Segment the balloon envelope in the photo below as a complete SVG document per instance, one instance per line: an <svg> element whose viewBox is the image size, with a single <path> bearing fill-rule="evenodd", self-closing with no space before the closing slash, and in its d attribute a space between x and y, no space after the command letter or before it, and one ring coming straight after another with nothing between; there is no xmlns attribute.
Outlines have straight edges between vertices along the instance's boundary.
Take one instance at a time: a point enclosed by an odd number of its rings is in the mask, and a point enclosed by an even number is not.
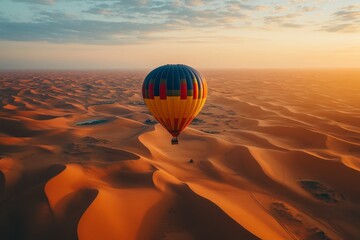
<svg viewBox="0 0 360 240"><path fill-rule="evenodd" d="M172 64L158 67L149 73L144 80L142 88L142 93L145 103L152 114L155 118L175 139L187 125L189 125L199 112L205 103L207 95L207 86L205 78L201 76L199 72L193 68L188 66L179 64L173 65Z"/></svg>

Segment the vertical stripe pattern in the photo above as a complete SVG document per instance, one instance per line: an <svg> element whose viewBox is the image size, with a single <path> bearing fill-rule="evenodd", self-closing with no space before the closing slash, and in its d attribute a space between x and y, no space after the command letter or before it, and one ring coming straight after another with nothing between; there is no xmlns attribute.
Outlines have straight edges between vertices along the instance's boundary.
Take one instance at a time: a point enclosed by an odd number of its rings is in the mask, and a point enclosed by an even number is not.
<svg viewBox="0 0 360 240"><path fill-rule="evenodd" d="M199 112L205 103L207 95L207 86L205 78L201 76L199 72L193 68L188 66L179 64L173 65L169 65L160 66L149 73L144 80L142 88L142 93L145 103L155 118L173 137L177 137L184 128L189 125Z"/></svg>

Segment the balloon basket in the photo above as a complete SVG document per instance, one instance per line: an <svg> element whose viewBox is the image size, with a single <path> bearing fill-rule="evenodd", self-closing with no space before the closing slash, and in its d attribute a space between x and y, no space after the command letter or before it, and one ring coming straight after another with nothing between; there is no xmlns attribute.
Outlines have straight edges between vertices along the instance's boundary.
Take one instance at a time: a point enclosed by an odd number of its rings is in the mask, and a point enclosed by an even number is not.
<svg viewBox="0 0 360 240"><path fill-rule="evenodd" d="M178 140L175 136L173 139L172 137L171 144L174 145L178 144Z"/></svg>

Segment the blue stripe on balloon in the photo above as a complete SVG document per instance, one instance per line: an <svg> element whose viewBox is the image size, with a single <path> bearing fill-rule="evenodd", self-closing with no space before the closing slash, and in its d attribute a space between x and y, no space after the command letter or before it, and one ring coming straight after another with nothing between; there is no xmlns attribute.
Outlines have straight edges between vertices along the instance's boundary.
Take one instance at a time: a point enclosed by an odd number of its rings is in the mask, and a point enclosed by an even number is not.
<svg viewBox="0 0 360 240"><path fill-rule="evenodd" d="M184 71L186 75L187 88L188 92L188 96L192 96L193 84L193 80L192 82L193 76L189 69L187 68L183 68ZM190 94L192 95L189 95Z"/></svg>

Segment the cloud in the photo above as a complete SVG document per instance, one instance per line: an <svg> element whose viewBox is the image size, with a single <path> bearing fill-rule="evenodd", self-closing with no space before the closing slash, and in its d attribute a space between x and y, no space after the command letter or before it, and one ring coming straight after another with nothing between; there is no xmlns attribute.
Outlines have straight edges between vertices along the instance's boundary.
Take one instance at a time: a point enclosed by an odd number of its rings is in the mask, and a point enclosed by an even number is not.
<svg viewBox="0 0 360 240"><path fill-rule="evenodd" d="M291 14L282 15L266 16L264 19L266 24L278 24L283 26L287 24L289 24L290 20L292 22L291 24L294 24L293 21L295 21L295 18L301 15L294 13Z"/></svg>
<svg viewBox="0 0 360 240"><path fill-rule="evenodd" d="M360 31L359 25L358 24L344 23L342 24L336 24L326 25L322 26L321 30L323 31L332 32L336 32L351 33Z"/></svg>
<svg viewBox="0 0 360 240"><path fill-rule="evenodd" d="M216 13L210 9L197 10L190 7L177 8L170 4L165 3L161 5L156 6L147 2L148 1L136 1L136 11L130 11L122 12L122 7L135 8L134 2L126 1L98 4L87 10L86 13L98 15L108 15L112 18L101 20L92 20L84 18L84 16L71 13L66 13L59 11L42 11L38 12L32 22L13 22L8 19L3 19L0 23L0 39L4 40L19 41L45 41L57 43L68 43L73 42L91 44L129 44L146 43L152 40L168 39L166 36L154 36L158 33L191 29L198 29L200 33L205 29L217 28L226 26L230 26L236 21L246 16L238 13L233 14L218 12ZM154 16L156 16L156 21L154 21ZM191 36L187 36L191 40Z"/></svg>
<svg viewBox="0 0 360 240"><path fill-rule="evenodd" d="M87 13L98 15L110 16L114 15L114 13L109 4L105 3L103 3L94 6L82 12Z"/></svg>
<svg viewBox="0 0 360 240"><path fill-rule="evenodd" d="M50 5L51 5L55 4L55 0L13 0L16 2L21 2L35 4Z"/></svg>
<svg viewBox="0 0 360 240"><path fill-rule="evenodd" d="M220 27L228 27L237 20L245 19L248 15L243 10L244 6L230 2L218 8L216 1L206 1L207 5L205 6L202 1L176 1L172 2L168 1L150 1L143 5L135 5L125 1L120 1L107 4L98 4L93 6L84 12L89 14L100 15L107 17L118 18L124 18L132 21L145 22L155 22L161 24L165 22L171 22L179 28L187 27L198 28L214 28L222 26ZM258 6L250 6L246 5L245 10L256 10Z"/></svg>
<svg viewBox="0 0 360 240"><path fill-rule="evenodd" d="M300 8L301 12L311 12L319 9L318 8L317 6L303 6L301 7Z"/></svg>
<svg viewBox="0 0 360 240"><path fill-rule="evenodd" d="M289 28L300 28L304 26L300 24L290 23L284 23L282 24L281 25L281 26Z"/></svg>
<svg viewBox="0 0 360 240"><path fill-rule="evenodd" d="M338 20L346 21L350 21L360 19L360 11L354 11L340 10L342 11L338 11L333 14Z"/></svg>
<svg viewBox="0 0 360 240"><path fill-rule="evenodd" d="M18 2L33 4L40 4L44 6L27 6L29 12L26 14L32 16L26 21L15 20L9 13L0 17L0 40L27 41L71 42L95 44L120 44L143 43L149 42L157 36L156 39L166 39L165 34L172 31L186 31L201 32L206 36L207 32L217 32L224 29L236 31L240 29L253 28L260 30L265 28L269 30L283 28L304 28L310 26L309 21L304 21L303 15L320 7L313 6L310 1L294 0L286 5L261 3L254 1L244 0L240 1L230 0L219 1L215 0L107 0L100 1L88 0L11 0ZM321 26L322 31L355 31L354 22L358 21L359 13L356 5L349 5L335 11L332 15L332 20L327 22L313 21L313 25ZM195 36L191 34L186 36L190 42L194 40Z"/></svg>
<svg viewBox="0 0 360 240"><path fill-rule="evenodd" d="M186 3L187 4L191 6L200 6L204 4L203 0L187 0L185 1Z"/></svg>
<svg viewBox="0 0 360 240"><path fill-rule="evenodd" d="M224 1L224 3L227 9L228 9L231 11L248 10L246 11L256 10L263 11L268 9L268 6L262 5L256 5L248 4L238 1Z"/></svg>
<svg viewBox="0 0 360 240"><path fill-rule="evenodd" d="M354 10L360 8L360 4L352 4L354 5L349 5L345 7L341 8L344 10Z"/></svg>
<svg viewBox="0 0 360 240"><path fill-rule="evenodd" d="M257 12L267 11L271 7L264 5L252 4L252 2L228 0L224 1L208 0L175 0L171 1L159 0L106 0L100 1L86 1L85 7L81 9L56 10L56 6L49 11L43 11L47 8L33 8L34 13L31 20L27 22L16 22L9 19L0 22L0 39L7 40L30 41L69 42L96 44L118 44L143 43L151 40L152 36L171 31L184 31L189 30L200 32L210 31L215 32L220 29L237 29L251 27L253 19ZM55 0L39 0L35 1L25 0L14 0L32 3L38 3L47 4L54 3ZM294 23L285 24L282 20L278 26L289 27L295 27ZM73 2L81 0L57 0L57 2ZM188 35L189 41L194 36Z"/></svg>
<svg viewBox="0 0 360 240"><path fill-rule="evenodd" d="M280 12L288 10L288 7L286 6L280 5L276 5L273 7L276 12Z"/></svg>
<svg viewBox="0 0 360 240"><path fill-rule="evenodd" d="M142 35L138 35L137 33L151 30L159 30L159 27L149 24L134 24L129 22L120 24L116 22L93 21L87 20L74 20L76 21L62 22L27 23L4 22L0 23L0 35L3 40L24 41L34 41L63 42L73 42L93 44L127 44L140 42L144 41Z"/></svg>
<svg viewBox="0 0 360 240"><path fill-rule="evenodd" d="M332 14L332 18L325 24L323 24L320 28L321 31L334 32L352 33L359 32L360 30L360 5L349 5L343 7L339 10L335 12Z"/></svg>

